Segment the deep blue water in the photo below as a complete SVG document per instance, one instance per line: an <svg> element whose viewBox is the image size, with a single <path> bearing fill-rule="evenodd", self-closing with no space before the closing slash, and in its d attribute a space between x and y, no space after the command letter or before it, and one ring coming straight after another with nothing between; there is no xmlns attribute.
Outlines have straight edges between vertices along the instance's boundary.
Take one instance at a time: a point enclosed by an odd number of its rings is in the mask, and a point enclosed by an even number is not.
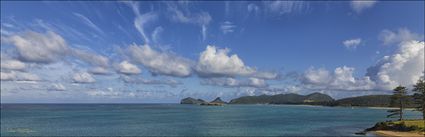
<svg viewBox="0 0 425 137"><path fill-rule="evenodd" d="M37 135L56 136L60 135L69 136L161 136L275 136L352 136L357 132L372 126L377 122L387 120L385 117L387 113L385 109L334 107L306 106L286 105L237 105L215 106L181 105L179 104L1 104L1 136L19 135ZM420 114L417 112L407 111L407 118L419 118Z"/></svg>

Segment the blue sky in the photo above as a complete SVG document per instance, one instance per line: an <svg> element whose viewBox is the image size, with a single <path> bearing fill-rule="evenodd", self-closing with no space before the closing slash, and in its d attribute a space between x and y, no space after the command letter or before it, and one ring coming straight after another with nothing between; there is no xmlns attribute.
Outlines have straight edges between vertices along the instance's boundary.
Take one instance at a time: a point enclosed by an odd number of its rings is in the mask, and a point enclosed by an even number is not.
<svg viewBox="0 0 425 137"><path fill-rule="evenodd" d="M314 92L326 93L335 98L372 94L388 94L393 87L400 84L410 86L423 75L424 65L424 1L348 1L326 2L302 1L163 1L156 2L146 1L116 1L62 2L34 1L23 2L1 1L1 96L2 102L159 102L177 102L182 98L190 96L209 100L219 96L227 100L240 96L251 95L291 93L306 94Z"/></svg>

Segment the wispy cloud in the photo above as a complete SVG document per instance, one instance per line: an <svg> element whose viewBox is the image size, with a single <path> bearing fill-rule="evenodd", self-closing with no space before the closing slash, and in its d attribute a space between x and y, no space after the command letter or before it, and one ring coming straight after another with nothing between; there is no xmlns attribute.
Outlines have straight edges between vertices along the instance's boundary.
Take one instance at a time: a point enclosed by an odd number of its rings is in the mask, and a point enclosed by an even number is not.
<svg viewBox="0 0 425 137"><path fill-rule="evenodd" d="M365 10L373 7L377 2L378 1L368 0L365 1L361 0L355 0L351 1L350 5L353 10L357 13L359 14L363 12Z"/></svg>
<svg viewBox="0 0 425 137"><path fill-rule="evenodd" d="M212 21L212 18L208 12L205 12L193 13L188 10L185 10L186 12L179 10L178 6L175 4L171 3L167 3L168 10L171 14L170 18L171 18L172 21L183 23L193 24L198 25L201 27L201 31L203 40L205 40L207 36L207 31L209 23Z"/></svg>
<svg viewBox="0 0 425 137"><path fill-rule="evenodd" d="M297 13L301 13L307 11L308 7L309 9L309 4L308 2L300 1L282 1L276 0L278 1L265 1L263 2L265 9L264 9L266 13L268 13L278 15L290 14Z"/></svg>
<svg viewBox="0 0 425 137"><path fill-rule="evenodd" d="M227 77L229 78L211 78L203 79L201 82L201 84L206 85L218 86L227 87L248 87L263 88L268 87L268 85L265 80L256 78L250 78L247 80L243 81L237 80L238 79Z"/></svg>
<svg viewBox="0 0 425 137"><path fill-rule="evenodd" d="M85 16L81 14L77 13L74 13L72 14L79 18L82 22L94 30L98 32L98 34L103 35L104 35L104 32L101 30L103 29L101 29L88 18Z"/></svg>
<svg viewBox="0 0 425 137"><path fill-rule="evenodd" d="M138 2L126 2L132 9L133 11L136 16L134 22L134 26L139 32L143 38L145 44L149 44L150 42L150 40L148 36L147 32L145 32L145 28L148 24L149 23L153 22L153 21L157 20L158 16L157 14L153 12L149 12L142 14L140 13L139 8Z"/></svg>
<svg viewBox="0 0 425 137"><path fill-rule="evenodd" d="M222 23L220 27L221 31L225 34L234 32L236 27L238 27L231 22L227 21L226 21Z"/></svg>

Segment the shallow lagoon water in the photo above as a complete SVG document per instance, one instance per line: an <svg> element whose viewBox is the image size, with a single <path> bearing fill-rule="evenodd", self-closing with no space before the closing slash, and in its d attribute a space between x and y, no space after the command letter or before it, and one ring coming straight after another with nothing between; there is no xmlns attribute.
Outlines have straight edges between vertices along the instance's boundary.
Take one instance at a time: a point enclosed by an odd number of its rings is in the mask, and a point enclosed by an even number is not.
<svg viewBox="0 0 425 137"><path fill-rule="evenodd" d="M330 107L295 105L237 105L215 106L183 105L177 104L1 104L1 136L20 136L25 135L38 136L42 135L51 136L167 136L279 136L354 136L354 133L369 127L373 126L376 122L388 120L385 116L387 115L386 109L357 108L343 107ZM420 118L420 113L407 110L406 117L411 118Z"/></svg>

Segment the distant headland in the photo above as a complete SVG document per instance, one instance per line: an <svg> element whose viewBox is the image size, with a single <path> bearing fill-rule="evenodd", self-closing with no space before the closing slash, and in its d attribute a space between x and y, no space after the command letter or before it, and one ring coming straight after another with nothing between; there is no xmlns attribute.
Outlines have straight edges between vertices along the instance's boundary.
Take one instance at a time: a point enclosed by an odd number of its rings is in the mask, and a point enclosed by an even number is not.
<svg viewBox="0 0 425 137"><path fill-rule="evenodd" d="M293 93L287 94L268 95L250 96L244 96L230 100L229 102L222 101L220 97L218 97L214 100L210 102L201 99L197 99L190 97L185 98L181 100L180 104L187 104L210 105L238 104L289 104L310 105L333 106L359 107L390 107L391 101L391 95L371 95L352 97L340 99L336 100L328 95L320 93L314 93L306 95L301 95ZM414 103L414 98L408 95L407 100L406 106L407 108L411 108L415 107L413 101Z"/></svg>

